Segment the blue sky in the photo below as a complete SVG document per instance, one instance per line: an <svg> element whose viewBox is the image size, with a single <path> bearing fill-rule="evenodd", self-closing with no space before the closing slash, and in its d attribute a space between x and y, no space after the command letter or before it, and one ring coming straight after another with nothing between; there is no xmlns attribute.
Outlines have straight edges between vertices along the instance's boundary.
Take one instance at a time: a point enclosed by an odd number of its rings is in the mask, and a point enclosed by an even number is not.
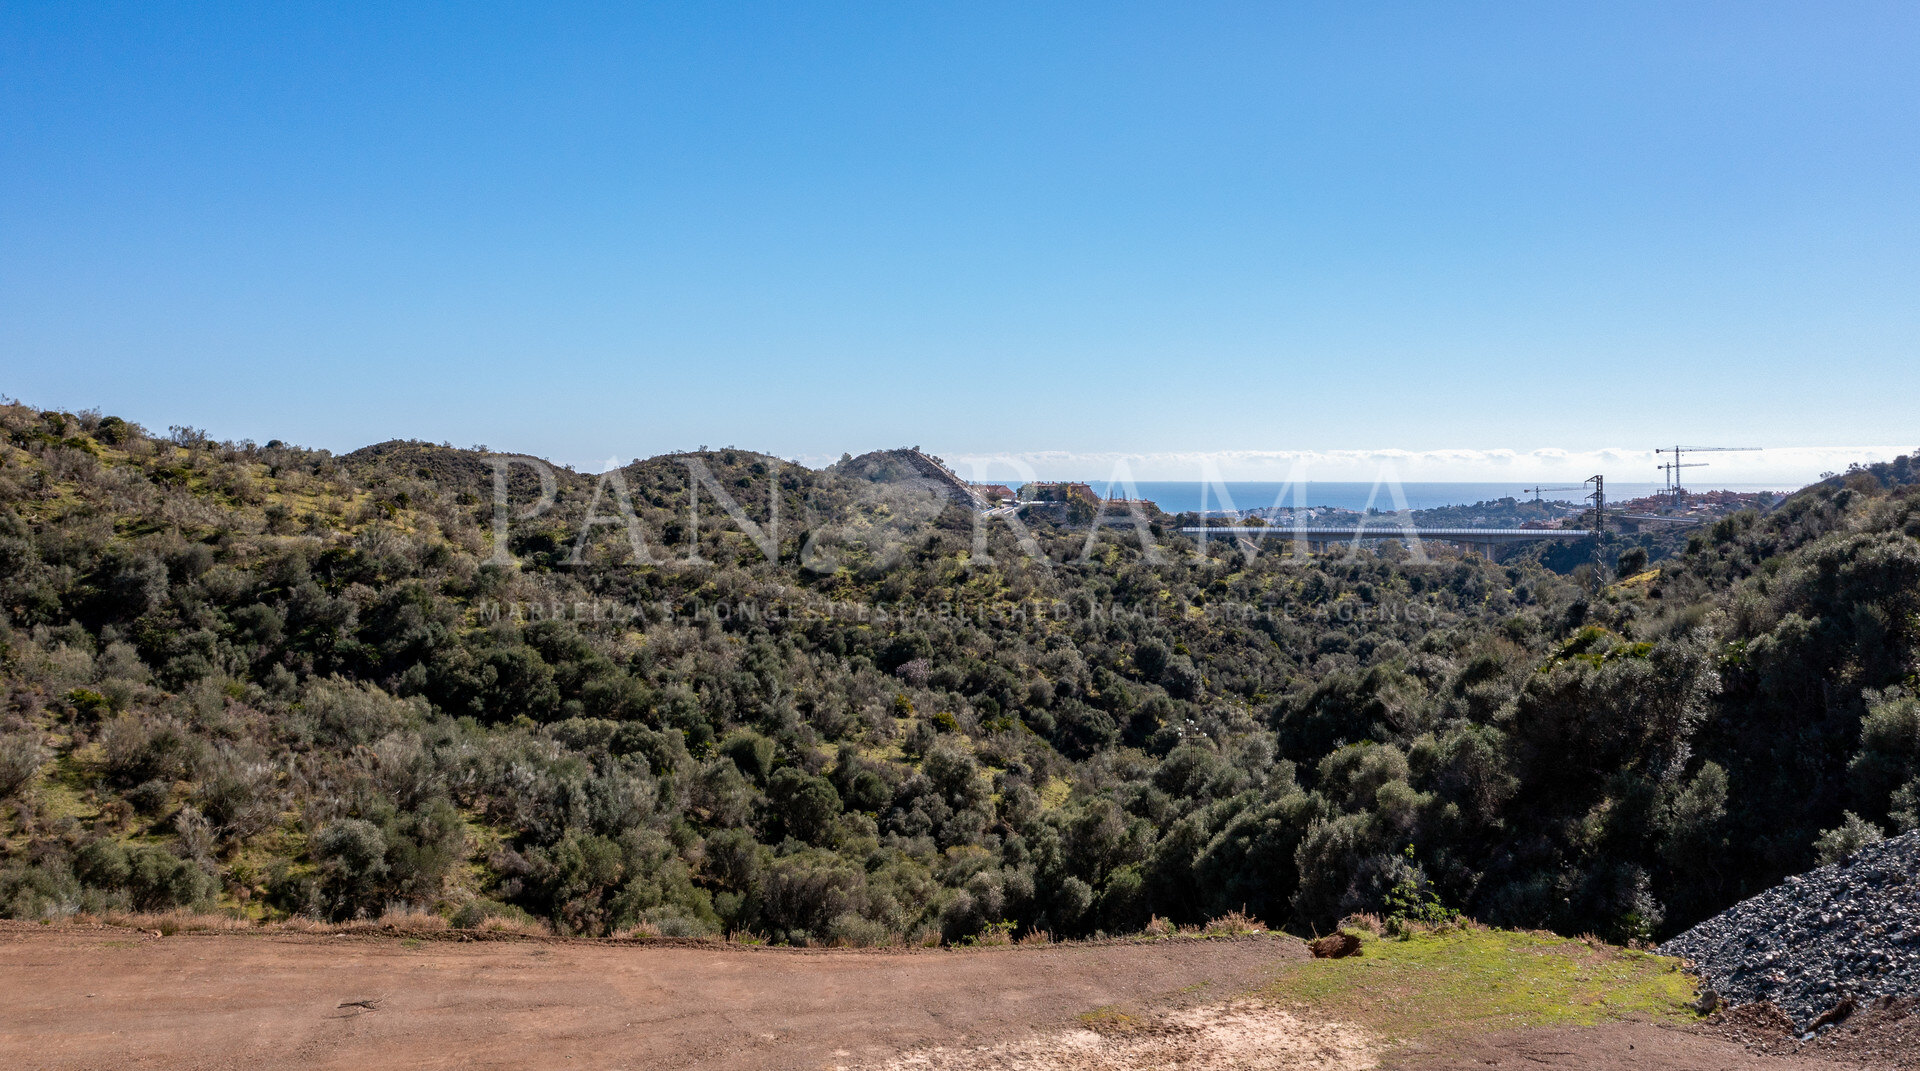
<svg viewBox="0 0 1920 1071"><path fill-rule="evenodd" d="M1672 439L1803 449L1726 462L1727 479L1796 479L1834 459L1920 444L1920 4L723 4L322 7L0 5L0 390L40 406L98 406L154 426L190 422L223 437L280 438L341 450L398 435L522 450L577 464L731 443L809 460L910 443L955 457L1013 453L1058 474L1104 475L1113 456L1132 456L1138 478L1182 478L1196 457L1226 458L1226 476L1283 478L1285 458L1392 455L1427 478L1482 479L1518 455L1547 475L1617 455L1623 480Z"/></svg>

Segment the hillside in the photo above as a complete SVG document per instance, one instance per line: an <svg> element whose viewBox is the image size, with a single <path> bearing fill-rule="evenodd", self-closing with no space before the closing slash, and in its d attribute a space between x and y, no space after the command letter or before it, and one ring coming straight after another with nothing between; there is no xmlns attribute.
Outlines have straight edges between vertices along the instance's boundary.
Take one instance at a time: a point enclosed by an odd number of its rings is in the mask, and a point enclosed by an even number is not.
<svg viewBox="0 0 1920 1071"><path fill-rule="evenodd" d="M1920 499L1909 459L1821 482L1766 513L1726 517L1651 569L1617 578L1608 546L1602 585L1524 559L1407 561L1399 549L1305 562L1161 531L1135 533L993 523L984 528L901 456L869 455L820 471L736 448L638 461L608 479L554 468L548 506L539 466L509 465L506 538L497 544L492 456L402 440L338 456L279 444L220 443L188 428L159 438L114 417L32 411L0 408L0 643L6 698L0 740L0 911L17 919L180 907L265 918L377 916L395 907L574 933L751 934L776 942L860 945L1136 932L1156 917L1187 925L1239 910L1272 924L1323 930L1346 913L1437 901L1491 923L1629 939L1667 936L1816 861L1823 831L1920 824L1920 716L1913 675L1920 616Z"/></svg>

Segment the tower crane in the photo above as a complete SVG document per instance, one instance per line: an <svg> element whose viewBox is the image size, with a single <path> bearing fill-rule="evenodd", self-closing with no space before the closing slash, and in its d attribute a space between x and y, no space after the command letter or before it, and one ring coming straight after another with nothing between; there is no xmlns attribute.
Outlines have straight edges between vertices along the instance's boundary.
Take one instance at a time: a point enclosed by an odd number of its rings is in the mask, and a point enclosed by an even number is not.
<svg viewBox="0 0 1920 1071"><path fill-rule="evenodd" d="M1681 456L1686 453L1723 452L1750 452L1764 449L1756 447L1704 447L1676 445L1670 448L1656 448L1656 454L1668 454L1671 458L1666 464L1659 466L1666 474L1666 495L1676 503L1684 496L1685 490L1681 483L1680 469L1687 467L1704 467L1706 462L1684 463Z"/></svg>
<svg viewBox="0 0 1920 1071"><path fill-rule="evenodd" d="M1571 486L1547 487L1538 486L1521 489L1522 493L1530 493L1534 495L1534 501L1540 502L1542 492L1556 492L1576 490L1584 490L1584 484Z"/></svg>
<svg viewBox="0 0 1920 1071"><path fill-rule="evenodd" d="M1666 487L1665 494L1675 504L1684 492L1680 485L1680 469L1694 467L1709 467L1707 462L1697 462L1685 463L1674 461L1655 466L1658 470L1663 472Z"/></svg>

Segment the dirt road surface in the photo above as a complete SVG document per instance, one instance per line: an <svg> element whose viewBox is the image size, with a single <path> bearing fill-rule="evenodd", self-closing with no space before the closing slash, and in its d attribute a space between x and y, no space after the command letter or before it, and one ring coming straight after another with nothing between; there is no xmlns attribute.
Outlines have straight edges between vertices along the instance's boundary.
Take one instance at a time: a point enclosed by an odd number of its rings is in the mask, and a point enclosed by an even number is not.
<svg viewBox="0 0 1920 1071"><path fill-rule="evenodd" d="M1042 1026L1072 1025L1079 1014L1110 1007L1141 1013L1244 992L1306 954L1297 940L1275 939L889 953L741 950L554 942L406 942L386 937L183 934L161 938L123 930L83 931L16 926L0 932L0 1065L9 1068L288 1068L417 1069L547 1068L730 1069L853 1067L936 1046L989 1045Z"/></svg>
<svg viewBox="0 0 1920 1071"><path fill-rule="evenodd" d="M1547 1069L1570 1071L1837 1071L1865 1071L1894 1065L1823 1058L1817 1055L1767 1054L1694 1031L1634 1022L1621 1022L1592 1027L1564 1027L1495 1032L1471 1038L1453 1038L1387 1054L1381 1071L1541 1071Z"/></svg>
<svg viewBox="0 0 1920 1071"><path fill-rule="evenodd" d="M951 1069L955 1071L1264 1068L1479 1067L1789 1068L1807 1063L1761 1055L1722 1039L1632 1023L1581 1031L1521 1031L1432 1048L1388 1052L1355 1028L1269 1007L1243 996L1308 955L1297 940L1279 938L904 952L790 951L552 941L419 941L377 936L177 934L0 923L0 1066L9 1069L482 1069Z"/></svg>

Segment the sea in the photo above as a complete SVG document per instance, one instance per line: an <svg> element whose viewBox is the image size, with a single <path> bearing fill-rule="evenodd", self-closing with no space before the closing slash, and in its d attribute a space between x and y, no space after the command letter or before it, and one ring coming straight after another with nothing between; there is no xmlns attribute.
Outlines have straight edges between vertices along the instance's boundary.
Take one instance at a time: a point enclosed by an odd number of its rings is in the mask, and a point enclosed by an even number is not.
<svg viewBox="0 0 1920 1071"><path fill-rule="evenodd" d="M1105 492L1114 497L1137 497L1149 500L1166 512L1243 510L1280 505L1391 511L1402 507L1417 510L1473 504L1505 498L1530 499L1534 496L1519 482L1408 482L1394 485L1365 482L1310 481L1293 486L1283 482L1233 481L1213 485L1183 481L1144 481L1136 483L1132 492L1118 484L1108 487L1104 481L1088 481L1095 492ZM1608 499L1618 501L1647 495L1661 489L1658 483L1607 482ZM1543 500L1581 502L1592 489L1584 487L1571 490L1546 490L1540 496ZM1730 490L1775 490L1771 485L1726 487ZM1568 486L1541 481L1548 488Z"/></svg>

